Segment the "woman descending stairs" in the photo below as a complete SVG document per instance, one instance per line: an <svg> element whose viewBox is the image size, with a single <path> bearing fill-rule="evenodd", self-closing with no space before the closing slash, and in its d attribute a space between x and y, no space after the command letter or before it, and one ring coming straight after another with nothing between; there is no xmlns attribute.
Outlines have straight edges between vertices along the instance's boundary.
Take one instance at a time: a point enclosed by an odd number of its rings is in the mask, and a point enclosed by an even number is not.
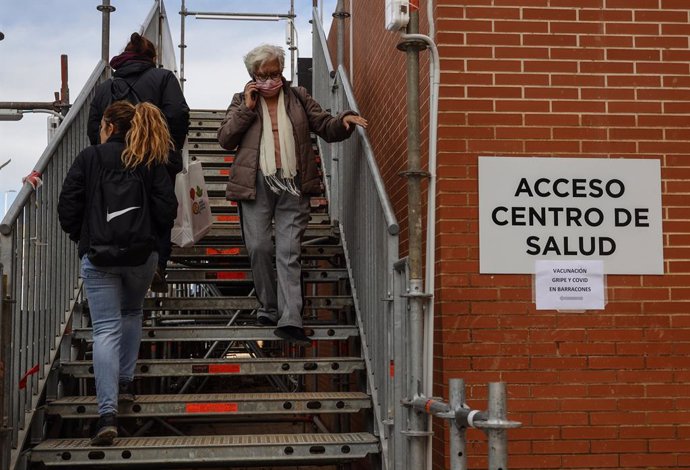
<svg viewBox="0 0 690 470"><path fill-rule="evenodd" d="M44 407L25 461L30 468L193 468L294 467L300 465L331 468L352 463L354 468L379 468L379 442L373 431L372 406L367 390L366 376L344 254L337 231L329 222L326 198L312 198L310 224L305 235L302 252L305 331L313 340L311 347L292 346L273 335L273 327L257 324L251 272L242 239L236 205L224 199L225 182L234 157L217 145L216 134L223 112L195 111L189 136L190 159L202 162L214 220L212 231L193 248L176 248L167 268L169 293L146 298L142 346L135 376L135 400L119 400L118 437L108 448L88 445L97 412L91 357L91 333L86 302L72 323L70 351L63 347L59 368L53 371Z"/></svg>

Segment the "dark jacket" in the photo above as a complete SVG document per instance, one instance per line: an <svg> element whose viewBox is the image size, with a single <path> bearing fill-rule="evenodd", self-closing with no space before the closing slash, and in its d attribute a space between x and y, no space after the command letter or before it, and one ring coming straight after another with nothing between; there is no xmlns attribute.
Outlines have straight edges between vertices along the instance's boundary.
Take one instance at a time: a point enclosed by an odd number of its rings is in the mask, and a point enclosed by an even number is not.
<svg viewBox="0 0 690 470"><path fill-rule="evenodd" d="M99 169L95 147L88 147L79 153L68 172L62 187L58 203L58 213L60 225L73 241L78 242L78 250L80 259L88 250L90 245L87 210L91 199L89 192L90 182L97 178ZM177 202L172 184L165 167L161 165L156 165L148 169L145 165L141 165L134 171L140 171L145 182L150 180L150 191L148 195L154 231L158 238L172 228L177 212ZM121 155L125 147L123 136L114 135L105 143L98 146L101 156L102 165L107 168L122 169Z"/></svg>
<svg viewBox="0 0 690 470"><path fill-rule="evenodd" d="M183 147L189 126L189 109L175 75L167 69L157 68L151 63L140 61L127 61L112 74L128 81L142 101L149 102L157 106L166 118L175 147L175 152L171 153L169 166L172 174L179 172L182 168L182 163L180 151ZM106 80L96 88L95 95L91 103L88 121L87 133L91 144L95 145L99 143L99 127L104 111L111 101L111 80Z"/></svg>
<svg viewBox="0 0 690 470"><path fill-rule="evenodd" d="M286 83L283 88L287 113L293 127L298 168L300 175L301 193L306 196L321 194L321 183L311 139L310 132L314 132L327 142L334 142L343 140L350 136L354 130L354 125L347 131L341 119L348 114L357 114L352 111L346 111L335 117L326 111L309 95L304 87L296 87L292 88ZM218 132L218 139L221 146L228 150L237 149L226 190L226 198L232 200L253 200L256 195L255 181L259 165L259 151L263 126L261 106L257 103L254 110L249 110L244 101L244 93L236 93Z"/></svg>

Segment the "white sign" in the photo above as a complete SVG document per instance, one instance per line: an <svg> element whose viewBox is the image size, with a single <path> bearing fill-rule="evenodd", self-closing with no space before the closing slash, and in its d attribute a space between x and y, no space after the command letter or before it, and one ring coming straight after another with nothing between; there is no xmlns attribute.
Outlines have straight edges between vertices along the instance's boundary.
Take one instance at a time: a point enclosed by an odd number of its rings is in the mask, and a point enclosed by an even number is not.
<svg viewBox="0 0 690 470"><path fill-rule="evenodd" d="M663 274L663 254L660 161L655 159L559 158L479 157L479 203L480 273L533 273L536 260L603 260L606 274Z"/></svg>
<svg viewBox="0 0 690 470"><path fill-rule="evenodd" d="M536 306L537 310L603 310L605 306L603 261L556 261L540 260L535 263L535 275Z"/></svg>

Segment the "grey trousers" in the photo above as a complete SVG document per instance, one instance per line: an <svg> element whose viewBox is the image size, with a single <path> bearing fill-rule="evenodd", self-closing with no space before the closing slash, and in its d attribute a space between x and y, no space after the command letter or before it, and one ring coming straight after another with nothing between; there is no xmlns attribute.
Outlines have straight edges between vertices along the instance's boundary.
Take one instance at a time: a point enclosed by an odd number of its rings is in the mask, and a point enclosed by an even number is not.
<svg viewBox="0 0 690 470"><path fill-rule="evenodd" d="M239 205L243 239L249 255L256 295L261 305L258 314L277 322L279 327L286 326L302 327L302 312L303 304L301 274L301 241L309 220L309 197L295 196L283 191L279 194L274 193L267 187L262 173L258 170L256 184L256 199L252 201L241 201ZM275 220L275 248L272 239L272 220ZM276 267L274 272L272 260L275 251Z"/></svg>

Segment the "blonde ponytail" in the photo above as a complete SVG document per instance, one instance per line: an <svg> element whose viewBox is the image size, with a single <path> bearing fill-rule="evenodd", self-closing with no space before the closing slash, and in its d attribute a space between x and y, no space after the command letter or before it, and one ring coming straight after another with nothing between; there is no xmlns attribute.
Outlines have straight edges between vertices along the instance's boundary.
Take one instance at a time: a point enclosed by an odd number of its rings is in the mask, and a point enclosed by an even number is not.
<svg viewBox="0 0 690 470"><path fill-rule="evenodd" d="M135 106L130 128L127 132L125 138L126 147L122 154L122 161L125 168L130 169L143 164L149 167L155 164L167 164L169 151L174 147L165 118L157 107L151 103L143 102Z"/></svg>

